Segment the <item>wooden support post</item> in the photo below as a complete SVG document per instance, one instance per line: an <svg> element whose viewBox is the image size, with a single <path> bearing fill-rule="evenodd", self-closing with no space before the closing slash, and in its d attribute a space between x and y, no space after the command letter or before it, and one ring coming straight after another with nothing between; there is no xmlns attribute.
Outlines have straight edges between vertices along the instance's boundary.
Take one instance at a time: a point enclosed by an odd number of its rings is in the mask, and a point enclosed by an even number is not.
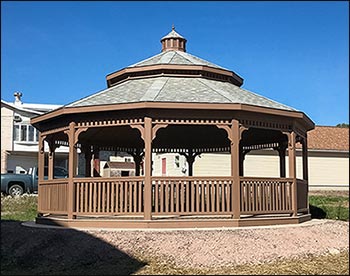
<svg viewBox="0 0 350 276"><path fill-rule="evenodd" d="M302 151L303 169L303 178L305 182L305 185L307 185L307 194L308 192L309 194L308 176L308 154L307 137L307 133L305 133L305 137L303 140L302 147ZM308 194L306 196L307 200L307 204L308 214L310 214L309 203L309 198Z"/></svg>
<svg viewBox="0 0 350 276"><path fill-rule="evenodd" d="M91 177L91 163L92 157L91 146L87 145L83 145L85 146L82 146L82 151L84 152L85 162L85 176L87 177Z"/></svg>
<svg viewBox="0 0 350 276"><path fill-rule="evenodd" d="M152 119L148 117L145 117L144 122L145 123L144 130L144 142L145 148L144 171L145 181L144 186L145 184L144 191L144 219L147 220L151 220L152 218L152 178L151 180L152 171Z"/></svg>
<svg viewBox="0 0 350 276"><path fill-rule="evenodd" d="M42 203L41 205L42 200L41 189L41 183L44 179L44 178L45 157L44 140L45 137L39 133L39 139L38 144L39 148L38 153L38 210L39 212L42 208ZM41 215L38 211L38 216L42 216Z"/></svg>
<svg viewBox="0 0 350 276"><path fill-rule="evenodd" d="M95 177L99 177L100 175L100 163L99 154L99 150L98 148L94 148L93 155L93 176Z"/></svg>
<svg viewBox="0 0 350 276"><path fill-rule="evenodd" d="M48 157L48 179L50 180L54 179L54 158L55 152L50 150Z"/></svg>
<svg viewBox="0 0 350 276"><path fill-rule="evenodd" d="M54 167L55 151L56 147L55 144L55 140L54 138L50 138L48 142L49 146L48 163L48 179L50 180L54 179Z"/></svg>
<svg viewBox="0 0 350 276"><path fill-rule="evenodd" d="M296 135L294 131L292 131L288 136L288 147L289 167L289 177L292 178L292 202L293 216L297 216L297 207L298 209L297 202L297 192L296 171L296 152L295 148L296 140Z"/></svg>
<svg viewBox="0 0 350 276"><path fill-rule="evenodd" d="M303 169L303 178L304 180L308 180L308 152L307 141L307 137L305 137L303 140L302 147L302 151ZM306 136L306 132L305 135Z"/></svg>
<svg viewBox="0 0 350 276"><path fill-rule="evenodd" d="M38 162L38 182L42 182L44 179L45 160L45 153L44 142L45 136L39 134L39 139L38 143L39 145Z"/></svg>
<svg viewBox="0 0 350 276"><path fill-rule="evenodd" d="M286 164L285 160L286 152L285 146L284 148L283 146L278 148L280 169L280 176L281 178L285 178L286 176Z"/></svg>
<svg viewBox="0 0 350 276"><path fill-rule="evenodd" d="M76 123L72 122L69 125L69 130L68 134L69 138L69 155L68 174L69 172L68 179L68 200L67 204L68 214L68 219L73 219L74 194L74 178L76 170L76 155L77 151L75 145L75 124Z"/></svg>
<svg viewBox="0 0 350 276"><path fill-rule="evenodd" d="M231 141L231 174L233 182L233 191L232 195L233 211L233 218L235 219L239 219L240 217L240 187L239 164L239 151L240 131L239 124L238 120L233 119L235 120L232 120L231 133L232 140Z"/></svg>

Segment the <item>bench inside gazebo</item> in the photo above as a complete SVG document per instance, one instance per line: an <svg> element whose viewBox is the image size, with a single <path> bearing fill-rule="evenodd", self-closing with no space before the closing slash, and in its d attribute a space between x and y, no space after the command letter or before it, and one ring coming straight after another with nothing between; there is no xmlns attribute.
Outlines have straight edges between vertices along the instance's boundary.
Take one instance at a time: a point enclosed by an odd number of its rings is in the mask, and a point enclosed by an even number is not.
<svg viewBox="0 0 350 276"><path fill-rule="evenodd" d="M243 81L236 73L186 53L186 40L173 29L169 34L161 39L162 53L113 73L107 75L107 89L32 119L32 124L40 131L39 142L39 182L37 223L76 227L152 228L223 227L299 223L310 219L308 199L307 134L315 125L304 113L241 88ZM244 157L249 151L272 148L279 153L280 177L244 177ZM100 151L127 152L133 156L135 165L135 176L120 176L102 177L93 171ZM193 176L193 164L200 153L230 152L231 176ZM188 176L155 176L152 172L152 155L171 152L185 155L188 166ZM68 178L56 179L53 174L55 150L60 146L69 146ZM302 180L296 177L296 143L302 144ZM78 175L77 155L78 151L84 156L85 162L84 176ZM49 169L48 179L44 179L43 167L47 165ZM44 140L49 144L49 151L45 153Z"/></svg>

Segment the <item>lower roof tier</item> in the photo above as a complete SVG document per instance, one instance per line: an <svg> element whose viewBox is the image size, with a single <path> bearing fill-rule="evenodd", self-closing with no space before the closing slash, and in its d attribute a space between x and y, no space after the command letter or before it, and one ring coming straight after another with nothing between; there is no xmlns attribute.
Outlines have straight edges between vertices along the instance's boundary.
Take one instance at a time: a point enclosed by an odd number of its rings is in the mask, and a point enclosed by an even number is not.
<svg viewBox="0 0 350 276"><path fill-rule="evenodd" d="M148 78L133 79L129 79L116 85L84 98L69 104L65 107L78 107L125 103L148 102L163 102L186 103L234 103L251 105L291 111L295 111L295 109L239 87L231 83L214 80L198 77L153 76Z"/></svg>

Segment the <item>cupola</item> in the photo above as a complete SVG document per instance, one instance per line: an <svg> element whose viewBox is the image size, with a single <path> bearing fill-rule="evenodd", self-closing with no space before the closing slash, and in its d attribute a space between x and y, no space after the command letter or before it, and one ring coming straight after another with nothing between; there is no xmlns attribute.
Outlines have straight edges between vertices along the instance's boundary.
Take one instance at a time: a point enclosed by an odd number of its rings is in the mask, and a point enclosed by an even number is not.
<svg viewBox="0 0 350 276"><path fill-rule="evenodd" d="M175 31L175 28L173 24L172 29L172 31L161 39L162 47L162 52L166 51L173 50L179 51L186 52L186 42L187 40Z"/></svg>

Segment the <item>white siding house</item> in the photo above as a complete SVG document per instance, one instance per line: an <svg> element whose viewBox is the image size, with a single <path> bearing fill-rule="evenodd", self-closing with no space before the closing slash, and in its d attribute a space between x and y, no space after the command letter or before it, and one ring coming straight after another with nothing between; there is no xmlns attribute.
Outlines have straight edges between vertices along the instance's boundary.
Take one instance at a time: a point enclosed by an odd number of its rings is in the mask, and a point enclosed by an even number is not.
<svg viewBox="0 0 350 276"><path fill-rule="evenodd" d="M44 113L60 107L60 105L42 104L30 104L21 102L22 93L18 92L14 93L15 99L13 103L1 100L1 173L26 173L30 167L37 166L38 150L38 132L30 123L30 118L31 118ZM67 151L63 148L57 150L58 156L57 155L59 165L65 166L65 158Z"/></svg>

